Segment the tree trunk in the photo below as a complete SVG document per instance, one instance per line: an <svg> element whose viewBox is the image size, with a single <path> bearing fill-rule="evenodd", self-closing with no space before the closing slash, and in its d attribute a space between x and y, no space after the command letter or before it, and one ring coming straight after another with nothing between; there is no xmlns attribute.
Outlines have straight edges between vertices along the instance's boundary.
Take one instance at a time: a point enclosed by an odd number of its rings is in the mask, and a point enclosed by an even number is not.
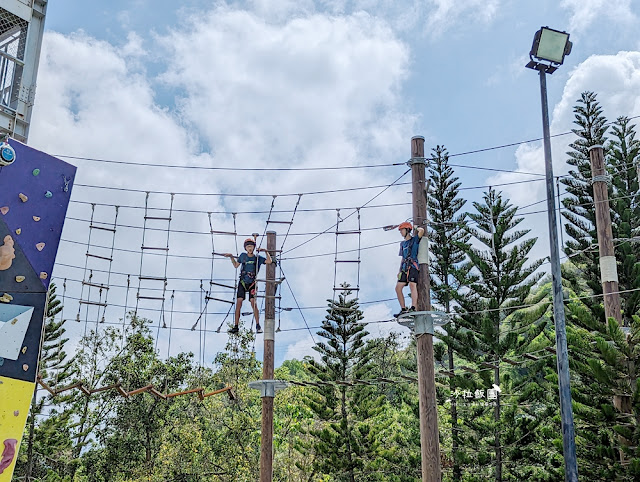
<svg viewBox="0 0 640 482"><path fill-rule="evenodd" d="M496 465L496 482L502 482L502 453L500 443L500 428L499 424L500 420L500 393L497 391L496 406L494 412L495 419L496 423L495 434L495 438L494 445L495 443ZM494 384L499 386L500 382L500 377L499 368L494 370Z"/></svg>
<svg viewBox="0 0 640 482"><path fill-rule="evenodd" d="M25 478L26 482L29 482L31 479L33 471L33 452L34 440L35 422L37 407L37 396L38 388L37 383L34 389L34 393L31 405L31 418L29 426L29 437L27 451L27 465L25 474Z"/></svg>
<svg viewBox="0 0 640 482"><path fill-rule="evenodd" d="M347 454L347 458L349 465L348 471L350 480L350 482L355 482L355 478L353 468L353 464L352 451L350 438L350 431L348 423L348 418L346 408L346 388L342 386L341 390L342 394L341 403L341 409L342 417L346 433Z"/></svg>
<svg viewBox="0 0 640 482"><path fill-rule="evenodd" d="M460 482L462 475L461 468L458 459L459 435L459 430L457 420L458 419L456 398L452 396L450 409L452 429L452 438L453 472L453 476L452 480L455 482ZM454 372L454 355L453 350L449 346L448 353L448 363L449 371Z"/></svg>

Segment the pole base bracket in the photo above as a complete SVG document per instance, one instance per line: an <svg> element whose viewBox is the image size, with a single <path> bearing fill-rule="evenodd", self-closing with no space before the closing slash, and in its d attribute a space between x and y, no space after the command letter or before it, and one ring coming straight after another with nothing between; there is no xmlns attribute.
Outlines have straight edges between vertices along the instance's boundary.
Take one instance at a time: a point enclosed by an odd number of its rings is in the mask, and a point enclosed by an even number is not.
<svg viewBox="0 0 640 482"><path fill-rule="evenodd" d="M401 314L397 319L399 324L409 328L413 331L415 335L427 334L434 335L434 326L440 326L444 325L450 321L450 314L437 311L414 311Z"/></svg>
<svg viewBox="0 0 640 482"><path fill-rule="evenodd" d="M288 387L288 383L284 381L278 380L257 380L259 381L249 382L248 387L257 390L261 391L261 398L268 397L274 398L277 391L284 389Z"/></svg>

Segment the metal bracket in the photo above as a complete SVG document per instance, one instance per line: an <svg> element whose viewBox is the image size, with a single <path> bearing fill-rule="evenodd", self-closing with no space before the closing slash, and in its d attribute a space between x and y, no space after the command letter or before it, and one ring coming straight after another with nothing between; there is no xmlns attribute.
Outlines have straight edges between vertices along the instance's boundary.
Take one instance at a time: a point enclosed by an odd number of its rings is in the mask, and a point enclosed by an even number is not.
<svg viewBox="0 0 640 482"><path fill-rule="evenodd" d="M248 386L253 389L260 390L262 398L267 397L274 398L277 391L284 389L288 387L288 383L284 381L278 380L257 380L259 381L249 382Z"/></svg>
<svg viewBox="0 0 640 482"><path fill-rule="evenodd" d="M424 164L426 165L427 158L423 157L414 157L416 158L411 158L407 163L408 166L411 166L415 164Z"/></svg>
<svg viewBox="0 0 640 482"><path fill-rule="evenodd" d="M597 175L592 177L591 182L593 184L597 182L604 182L608 184L611 184L611 177L608 173L603 175Z"/></svg>
<svg viewBox="0 0 640 482"><path fill-rule="evenodd" d="M402 314L398 318L398 323L403 326L410 328L414 333L415 335L428 334L434 335L434 326L442 326L450 321L450 314L437 311L416 311Z"/></svg>

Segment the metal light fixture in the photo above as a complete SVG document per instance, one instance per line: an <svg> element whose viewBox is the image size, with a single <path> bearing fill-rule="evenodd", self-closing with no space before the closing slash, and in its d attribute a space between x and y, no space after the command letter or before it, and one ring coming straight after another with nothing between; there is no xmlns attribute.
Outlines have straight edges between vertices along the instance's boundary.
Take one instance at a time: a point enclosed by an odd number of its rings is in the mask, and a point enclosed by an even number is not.
<svg viewBox="0 0 640 482"><path fill-rule="evenodd" d="M566 482L578 482L578 473L571 391L566 326L558 236L558 224L556 212L553 168L551 150L546 75L554 72L564 62L564 57L570 53L572 45L568 33L543 27L535 35L530 55L531 61L525 66L539 72L541 98L547 201L553 298L553 312L556 337L556 347L563 449Z"/></svg>
<svg viewBox="0 0 640 482"><path fill-rule="evenodd" d="M565 57L570 54L572 47L572 42L569 41L569 34L565 32L545 27L543 27L536 32L530 54L530 61L525 67L543 71L550 74L557 70L557 66L562 65Z"/></svg>

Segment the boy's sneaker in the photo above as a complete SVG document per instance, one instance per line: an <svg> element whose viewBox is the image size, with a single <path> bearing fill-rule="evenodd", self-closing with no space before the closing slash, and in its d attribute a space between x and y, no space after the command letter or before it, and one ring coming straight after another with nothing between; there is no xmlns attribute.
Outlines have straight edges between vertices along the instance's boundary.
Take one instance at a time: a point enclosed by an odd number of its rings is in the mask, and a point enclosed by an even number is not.
<svg viewBox="0 0 640 482"><path fill-rule="evenodd" d="M393 316L396 318L397 318L402 315L408 312L410 310L405 307L404 307L400 310L401 311Z"/></svg>
<svg viewBox="0 0 640 482"><path fill-rule="evenodd" d="M263 333L263 332L262 328L260 324L257 324L256 327L256 333L261 334L259 333Z"/></svg>
<svg viewBox="0 0 640 482"><path fill-rule="evenodd" d="M236 325L227 332L231 334L235 334L239 333L239 329L237 325Z"/></svg>
<svg viewBox="0 0 640 482"><path fill-rule="evenodd" d="M411 306L408 311L409 312L414 312L416 311L416 307L415 306Z"/></svg>

